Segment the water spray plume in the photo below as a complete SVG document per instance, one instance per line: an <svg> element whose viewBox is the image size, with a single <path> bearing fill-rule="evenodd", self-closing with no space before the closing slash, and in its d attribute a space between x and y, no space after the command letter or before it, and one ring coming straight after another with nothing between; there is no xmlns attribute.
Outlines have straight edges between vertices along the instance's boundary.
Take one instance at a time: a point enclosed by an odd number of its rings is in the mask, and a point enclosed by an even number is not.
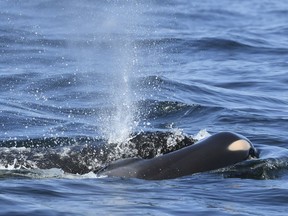
<svg viewBox="0 0 288 216"><path fill-rule="evenodd" d="M105 72L109 78L108 79L107 87L109 88L110 97L108 102L112 106L112 110L105 112L101 117L103 121L102 125L103 125L102 131L105 138L107 138L109 143L120 143L126 141L137 125L138 121L136 114L137 108L134 101L137 100L137 95L135 91L131 86L132 79L135 75L138 61L137 56L137 47L133 41L135 41L135 36L137 32L137 21L140 17L139 8L140 6L135 3L127 1L125 5L121 5L117 2L111 7L106 15L105 26L105 38L109 40L109 49L111 52L111 61Z"/></svg>

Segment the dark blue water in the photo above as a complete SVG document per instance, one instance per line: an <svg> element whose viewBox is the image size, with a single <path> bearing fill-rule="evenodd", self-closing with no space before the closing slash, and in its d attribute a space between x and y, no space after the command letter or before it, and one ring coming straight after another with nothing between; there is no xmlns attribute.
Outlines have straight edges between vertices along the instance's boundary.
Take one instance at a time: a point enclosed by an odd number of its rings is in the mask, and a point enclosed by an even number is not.
<svg viewBox="0 0 288 216"><path fill-rule="evenodd" d="M288 60L288 2L284 0L274 1L262 0L179 1L63 1L49 0L33 1L1 0L0 5L0 134L1 145L0 196L0 215L95 215L99 214L120 215L192 215L285 215L288 209L288 149ZM233 131L247 136L261 153L259 159L236 165L232 168L197 174L176 179L159 181L149 181L134 179L98 178L92 171L99 162L94 160L96 154L76 155L80 168L87 171L80 174L70 173L58 166L42 169L33 163L35 158L49 161L46 156L52 153L71 160L71 149L78 149L90 145L100 145L104 143L122 143L133 133L153 131L171 132L173 137L195 135L206 130L212 134L221 131ZM133 149L119 149L128 155ZM67 165L74 162L68 159Z"/></svg>

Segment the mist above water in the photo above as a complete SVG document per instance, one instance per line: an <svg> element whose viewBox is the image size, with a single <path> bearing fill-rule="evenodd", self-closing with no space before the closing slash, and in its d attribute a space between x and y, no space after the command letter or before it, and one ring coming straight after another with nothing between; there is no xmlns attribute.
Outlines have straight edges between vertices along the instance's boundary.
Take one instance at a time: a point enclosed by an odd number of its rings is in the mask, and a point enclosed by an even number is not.
<svg viewBox="0 0 288 216"><path fill-rule="evenodd" d="M103 126L102 131L105 138L107 138L109 143L120 143L126 140L137 125L139 120L139 116L136 116L137 108L135 101L140 97L139 92L137 92L132 87L132 80L136 73L141 73L137 68L138 60L137 52L138 53L137 45L133 42L137 34L137 20L141 18L141 7L135 3L128 3L123 5L116 3L107 11L104 24L104 33L109 41L109 49L111 52L111 60L107 66L107 72L103 71L107 76L106 83L107 81L107 89L110 95L109 101L107 99L107 104L112 106L112 110L104 112L101 116Z"/></svg>
<svg viewBox="0 0 288 216"><path fill-rule="evenodd" d="M81 50L77 50L77 70L87 74L87 92L96 86L101 89L106 102L103 107L108 107L100 113L98 120L101 126L100 130L105 139L110 143L120 143L126 140L133 131L137 125L140 117L137 113L137 106L135 102L142 99L141 90L132 88L132 80L141 73L138 56L139 52L136 41L142 38L142 36L147 34L139 24L143 18L143 10L148 5L143 5L135 1L108 1L104 3L100 3L92 8L75 8L78 5L73 5L75 16L75 20L72 23L76 38L74 46L79 47L77 40L77 35L88 38L86 42L80 41Z"/></svg>

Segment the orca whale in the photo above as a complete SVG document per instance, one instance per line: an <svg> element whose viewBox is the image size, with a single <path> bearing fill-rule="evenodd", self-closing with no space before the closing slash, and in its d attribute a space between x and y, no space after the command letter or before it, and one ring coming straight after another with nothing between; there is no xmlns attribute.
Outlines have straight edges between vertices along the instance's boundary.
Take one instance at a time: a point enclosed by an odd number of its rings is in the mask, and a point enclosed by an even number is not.
<svg viewBox="0 0 288 216"><path fill-rule="evenodd" d="M253 145L247 138L235 133L229 132L220 132L196 143L178 150L156 157L149 159L131 158L118 160L109 164L101 170L97 172L97 175L102 176L114 177L133 178L152 180L159 180L176 178L189 175L196 173L214 170L226 167L248 159L250 157L257 157L257 152Z"/></svg>

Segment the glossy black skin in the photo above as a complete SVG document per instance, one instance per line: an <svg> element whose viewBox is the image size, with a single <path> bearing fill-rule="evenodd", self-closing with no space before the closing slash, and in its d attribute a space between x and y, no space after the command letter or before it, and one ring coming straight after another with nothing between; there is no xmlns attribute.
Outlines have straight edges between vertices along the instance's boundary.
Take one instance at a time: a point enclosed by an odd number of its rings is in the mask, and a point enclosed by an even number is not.
<svg viewBox="0 0 288 216"><path fill-rule="evenodd" d="M256 151L250 141L246 138L237 134L229 132L222 132L211 136L195 144L161 156L150 159L143 159L135 158L119 160L109 165L96 174L113 177L136 178L151 180L155 180L170 179L193 174L194 173L203 172L217 169L232 165L242 161L246 160L251 156L255 156ZM228 149L229 145L238 140L244 140L248 142L250 146L248 149L233 151Z"/></svg>

